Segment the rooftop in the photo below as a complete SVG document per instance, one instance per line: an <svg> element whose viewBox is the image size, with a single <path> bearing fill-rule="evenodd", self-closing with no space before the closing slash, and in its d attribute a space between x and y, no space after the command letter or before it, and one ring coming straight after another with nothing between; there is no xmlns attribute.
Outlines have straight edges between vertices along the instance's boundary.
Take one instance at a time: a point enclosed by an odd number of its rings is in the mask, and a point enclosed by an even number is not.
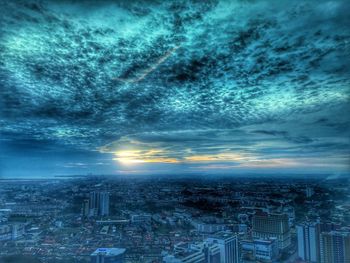
<svg viewBox="0 0 350 263"><path fill-rule="evenodd" d="M236 236L237 235L229 231L220 231L222 232L218 232L211 236L209 237L213 238L226 239L231 238Z"/></svg>
<svg viewBox="0 0 350 263"><path fill-rule="evenodd" d="M95 256L103 254L103 255L110 256L116 256L120 255L124 253L126 249L122 248L98 248L96 251L91 254L91 256Z"/></svg>

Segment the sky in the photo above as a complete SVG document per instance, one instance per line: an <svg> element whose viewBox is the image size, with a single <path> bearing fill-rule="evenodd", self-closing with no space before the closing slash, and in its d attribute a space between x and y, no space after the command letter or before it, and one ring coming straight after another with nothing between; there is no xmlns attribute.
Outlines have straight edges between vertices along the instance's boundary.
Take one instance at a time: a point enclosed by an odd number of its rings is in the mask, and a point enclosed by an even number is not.
<svg viewBox="0 0 350 263"><path fill-rule="evenodd" d="M303 0L275 0L139 1L62 1L2 0L0 4L0 177L8 178L27 177L49 177L62 175L109 174L166 174L170 176L178 174L228 175L247 174L342 174L350 172L350 4L348 0L321 1Z"/></svg>

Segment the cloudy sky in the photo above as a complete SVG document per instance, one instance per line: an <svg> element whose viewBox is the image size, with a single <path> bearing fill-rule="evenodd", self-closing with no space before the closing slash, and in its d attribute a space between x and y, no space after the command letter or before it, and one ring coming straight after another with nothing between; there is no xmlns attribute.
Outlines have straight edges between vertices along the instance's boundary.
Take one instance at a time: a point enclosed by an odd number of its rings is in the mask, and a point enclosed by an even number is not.
<svg viewBox="0 0 350 263"><path fill-rule="evenodd" d="M178 174L187 173L210 174L234 174L250 173L337 174L350 172L350 94L350 4L349 0L291 1L258 0L158 1L60 1L2 0L0 7L0 176L12 178L26 176L36 177L75 174Z"/></svg>

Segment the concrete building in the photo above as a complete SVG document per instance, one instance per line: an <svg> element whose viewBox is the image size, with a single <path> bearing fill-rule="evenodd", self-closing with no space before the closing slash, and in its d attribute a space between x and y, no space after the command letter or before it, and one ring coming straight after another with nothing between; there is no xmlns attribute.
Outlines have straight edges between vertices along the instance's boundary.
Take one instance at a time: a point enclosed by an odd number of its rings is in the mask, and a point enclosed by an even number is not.
<svg viewBox="0 0 350 263"><path fill-rule="evenodd" d="M195 228L198 232L205 233L213 233L221 231L223 231L226 229L226 225L225 224L207 223L199 221L192 221L191 223Z"/></svg>
<svg viewBox="0 0 350 263"><path fill-rule="evenodd" d="M320 243L319 239L320 233L320 224L317 222L305 222L305 223L297 225L296 229L297 231L298 252L298 256L303 260L309 262L319 262L320 258Z"/></svg>
<svg viewBox="0 0 350 263"><path fill-rule="evenodd" d="M90 193L89 208L90 206L90 215L96 216L97 215L104 216L108 216L109 214L109 193L107 192L94 192Z"/></svg>
<svg viewBox="0 0 350 263"><path fill-rule="evenodd" d="M150 223L152 220L152 216L150 214L144 213L142 214L137 214L131 215L131 222L137 224L141 224Z"/></svg>
<svg viewBox="0 0 350 263"><path fill-rule="evenodd" d="M311 187L307 187L305 190L305 194L307 198L309 198L313 196L314 194L314 189Z"/></svg>
<svg viewBox="0 0 350 263"><path fill-rule="evenodd" d="M273 239L266 239L248 240L244 240L240 241L241 246L241 250L242 256L245 260L252 261L274 262L277 258L279 254L278 251L278 242L276 238L271 238Z"/></svg>
<svg viewBox="0 0 350 263"><path fill-rule="evenodd" d="M10 224L6 225L1 225L0 228L0 241L16 240L21 237L22 237L25 232L25 225L23 224Z"/></svg>
<svg viewBox="0 0 350 263"><path fill-rule="evenodd" d="M108 216L109 214L109 193L107 192L101 192L100 195L100 208L99 212L101 216Z"/></svg>
<svg viewBox="0 0 350 263"><path fill-rule="evenodd" d="M193 243L180 242L174 246L174 254L168 255L167 255L163 258L163 262L166 263L206 263L205 256L203 249L203 247L201 247L197 244Z"/></svg>
<svg viewBox="0 0 350 263"><path fill-rule="evenodd" d="M83 202L82 207L82 216L87 217L89 216L90 210L89 199L85 199Z"/></svg>
<svg viewBox="0 0 350 263"><path fill-rule="evenodd" d="M220 247L215 244L211 244L205 243L204 251L206 260L206 263L220 263L220 257L221 259L220 252Z"/></svg>
<svg viewBox="0 0 350 263"><path fill-rule="evenodd" d="M261 212L253 216L252 223L252 235L254 239L262 239L277 238L278 244L279 249L284 249L288 248L291 244L291 236L288 219L288 215L284 214L270 214Z"/></svg>
<svg viewBox="0 0 350 263"><path fill-rule="evenodd" d="M123 248L98 248L96 251L91 254L91 263L124 263L124 255L126 250Z"/></svg>
<svg viewBox="0 0 350 263"><path fill-rule="evenodd" d="M200 251L189 251L187 252L179 253L175 255L168 255L163 258L163 262L166 263L206 263L205 259L205 255Z"/></svg>
<svg viewBox="0 0 350 263"><path fill-rule="evenodd" d="M278 242L276 238L275 239L261 240L254 240L254 256L256 260L267 262L272 262L277 258L278 254Z"/></svg>
<svg viewBox="0 0 350 263"><path fill-rule="evenodd" d="M325 232L321 233L320 240L320 263L345 263L350 262L350 232L346 231L347 232L339 231L333 231L329 232Z"/></svg>
<svg viewBox="0 0 350 263"><path fill-rule="evenodd" d="M215 244L209 244L205 242L192 243L180 242L174 246L174 254L169 254L163 257L163 262L166 263L220 263L220 251L219 247Z"/></svg>
<svg viewBox="0 0 350 263"><path fill-rule="evenodd" d="M12 235L11 226L9 225L1 225L0 228L0 241L4 241L13 239L12 238Z"/></svg>
<svg viewBox="0 0 350 263"><path fill-rule="evenodd" d="M220 263L236 263L241 262L239 246L238 240L238 236L229 231L223 231L215 234L207 238L206 243L211 244L215 244L219 247L220 251Z"/></svg>

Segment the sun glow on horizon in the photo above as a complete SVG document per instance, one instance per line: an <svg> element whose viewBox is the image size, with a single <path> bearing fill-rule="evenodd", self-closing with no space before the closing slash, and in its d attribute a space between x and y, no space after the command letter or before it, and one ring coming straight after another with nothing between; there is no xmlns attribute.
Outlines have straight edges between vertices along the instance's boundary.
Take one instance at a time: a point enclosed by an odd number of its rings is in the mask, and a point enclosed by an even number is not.
<svg viewBox="0 0 350 263"><path fill-rule="evenodd" d="M190 151L170 151L165 148L161 149L155 148L146 148L144 144L142 149L134 149L126 148L115 151L112 152L114 156L113 160L122 165L129 166L141 164L200 164L204 164L204 166L199 166L195 169L207 168L205 169L217 169L221 170L230 169L260 169L301 168L310 167L317 168L327 166L340 167L342 163L332 162L325 162L325 160L321 158L302 157L298 158L289 158L272 156L268 158L250 153L219 152L210 154L195 154Z"/></svg>
<svg viewBox="0 0 350 263"><path fill-rule="evenodd" d="M178 159L174 158L167 157L163 157L164 151L155 149L150 149L152 150L123 150L115 152L114 154L116 157L112 159L115 160L121 163L126 165L130 164L151 163L177 163L181 162Z"/></svg>

